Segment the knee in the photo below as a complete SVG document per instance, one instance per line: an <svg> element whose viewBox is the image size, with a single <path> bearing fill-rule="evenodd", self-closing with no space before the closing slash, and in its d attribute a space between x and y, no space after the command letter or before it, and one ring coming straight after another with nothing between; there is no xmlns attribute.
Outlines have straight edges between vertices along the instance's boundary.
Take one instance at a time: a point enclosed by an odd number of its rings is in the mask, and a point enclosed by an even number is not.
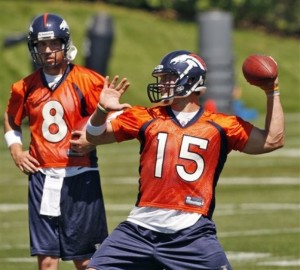
<svg viewBox="0 0 300 270"><path fill-rule="evenodd" d="M75 260L77 261L73 261L75 266L76 270L86 270L89 262L89 260Z"/></svg>
<svg viewBox="0 0 300 270"><path fill-rule="evenodd" d="M59 259L56 257L47 256L43 255L38 255L38 261L39 269L43 270L58 269L58 267Z"/></svg>

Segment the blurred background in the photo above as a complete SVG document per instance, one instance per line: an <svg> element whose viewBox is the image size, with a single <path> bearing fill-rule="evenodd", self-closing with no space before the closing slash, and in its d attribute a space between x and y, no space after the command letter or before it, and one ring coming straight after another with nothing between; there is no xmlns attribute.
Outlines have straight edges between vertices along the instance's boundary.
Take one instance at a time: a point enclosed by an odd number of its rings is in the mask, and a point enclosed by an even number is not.
<svg viewBox="0 0 300 270"><path fill-rule="evenodd" d="M263 91L245 82L241 69L244 59L251 54L271 55L278 63L282 104L286 115L286 144L284 148L270 154L259 156L249 156L238 153L230 154L217 188L217 204L214 218L218 227L219 237L235 269L251 270L300 269L300 87L300 1L296 0L161 0L61 1L0 1L0 37L1 41L0 64L0 125L3 130L3 116L12 83L28 75L34 68L27 47L27 32L31 20L40 13L51 12L64 17L71 29L71 35L78 52L75 62L92 68L111 77L117 74L130 80L131 87L122 100L132 104L149 105L146 89L147 84L153 81L151 74L154 68L165 54L172 50L183 49L195 52L204 58L208 66L207 91L202 103L216 110L240 115L263 128L266 102ZM24 270L35 269L35 258L30 258L27 219L27 177L17 170L2 138L0 145L0 259L1 269L9 270L18 269ZM138 142L98 146L100 169L110 231L121 221L125 219L136 199L138 184ZM74 269L71 263L61 264L61 270ZM25 120L24 145L28 144L29 139Z"/></svg>
<svg viewBox="0 0 300 270"><path fill-rule="evenodd" d="M233 107L228 102L235 86L240 87L240 95L248 107L254 107L259 111L264 111L264 98L253 98L253 95L261 97L245 81L241 72L242 61L251 53L272 55L279 63L280 85L289 93L283 101L286 110L293 111L298 110L300 91L299 64L300 10L300 2L296 0L279 0L275 1L261 0L198 0L121 0L110 0L106 1L0 1L2 11L0 36L2 40L2 48L0 58L3 67L0 76L2 97L0 103L0 109L4 110L11 83L32 72L32 66L27 47L27 33L29 24L34 17L46 11L57 13L65 18L69 24L73 40L79 51L76 62L96 69L100 72L113 76L115 74L128 77L132 83L131 90L126 97L134 103L149 104L144 90L148 82L152 80L151 73L162 57L171 50L184 49L198 53L207 61L209 74L207 80L209 90L206 98L218 99L220 110L229 112ZM222 100L226 100L227 104L221 104ZM4 117L0 114L0 121Z"/></svg>

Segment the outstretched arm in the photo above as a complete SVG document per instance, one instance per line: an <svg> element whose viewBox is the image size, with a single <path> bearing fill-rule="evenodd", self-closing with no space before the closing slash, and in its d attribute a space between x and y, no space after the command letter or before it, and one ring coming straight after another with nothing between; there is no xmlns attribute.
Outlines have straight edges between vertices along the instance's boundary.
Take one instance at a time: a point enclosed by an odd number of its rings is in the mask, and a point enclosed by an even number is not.
<svg viewBox="0 0 300 270"><path fill-rule="evenodd" d="M109 112L115 112L120 111L126 108L130 108L132 106L127 103L120 103L120 98L126 91L130 85L127 79L124 78L117 84L119 77L115 76L111 83L109 85L109 77L105 78L104 86L99 98L99 102L96 109L90 118L87 124L86 131L86 137L88 141L96 145L101 144L115 142L115 138L113 132L110 122L111 121L107 121Z"/></svg>
<svg viewBox="0 0 300 270"><path fill-rule="evenodd" d="M262 86L261 88L265 91L267 100L267 109L265 121L265 125L264 129L259 129L258 127L254 127L251 133L248 141L243 151L244 153L253 154L260 154L270 152L282 147L283 147L284 143L284 135L285 131L284 122L284 116L282 107L280 99L280 94L278 86L278 77L273 84L269 85Z"/></svg>

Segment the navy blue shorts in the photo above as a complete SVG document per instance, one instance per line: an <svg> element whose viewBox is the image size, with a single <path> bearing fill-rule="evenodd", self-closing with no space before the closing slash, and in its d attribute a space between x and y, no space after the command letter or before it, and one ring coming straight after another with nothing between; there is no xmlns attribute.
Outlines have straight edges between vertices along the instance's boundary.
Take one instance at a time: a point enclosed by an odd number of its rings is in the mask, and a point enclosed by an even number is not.
<svg viewBox="0 0 300 270"><path fill-rule="evenodd" d="M64 260L81 260L88 259L92 256L96 249L104 240L108 234L104 204L100 182L99 171L88 171L78 175L64 178L63 185L61 191L61 199L60 203L61 211L61 216L57 217L46 216L39 214L44 182L45 180L45 175L39 172L29 175L29 221L30 239L31 255L45 255L58 257Z"/></svg>
<svg viewBox="0 0 300 270"><path fill-rule="evenodd" d="M142 270L172 270L198 270L202 269L217 270L230 270L232 269L220 244L216 236L216 230L213 221L202 216L199 221L191 227L172 234L168 234L158 233L126 221L120 224L102 244L93 256L88 267L100 270Z"/></svg>

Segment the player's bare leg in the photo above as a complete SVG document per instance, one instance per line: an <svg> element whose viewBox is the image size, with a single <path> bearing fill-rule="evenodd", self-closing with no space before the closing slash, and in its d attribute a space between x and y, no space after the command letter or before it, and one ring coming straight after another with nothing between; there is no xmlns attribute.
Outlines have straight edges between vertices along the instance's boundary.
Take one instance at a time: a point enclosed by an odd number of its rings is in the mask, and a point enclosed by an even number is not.
<svg viewBox="0 0 300 270"><path fill-rule="evenodd" d="M42 255L38 255L38 269L41 270L58 270L59 258L55 257Z"/></svg>
<svg viewBox="0 0 300 270"><path fill-rule="evenodd" d="M73 261L76 268L76 270L85 270L89 262L89 260L87 259L83 260L78 260L74 261L76 260Z"/></svg>

